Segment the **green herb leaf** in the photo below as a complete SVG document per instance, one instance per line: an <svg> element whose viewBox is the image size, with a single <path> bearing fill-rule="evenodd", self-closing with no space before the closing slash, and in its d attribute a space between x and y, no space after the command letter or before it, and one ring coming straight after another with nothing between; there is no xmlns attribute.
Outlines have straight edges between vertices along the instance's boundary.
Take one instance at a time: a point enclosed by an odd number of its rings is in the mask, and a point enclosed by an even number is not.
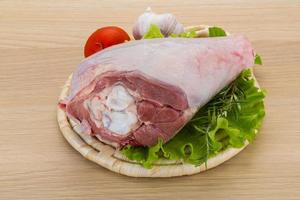
<svg viewBox="0 0 300 200"><path fill-rule="evenodd" d="M217 37L226 36L226 33L222 28L218 27L209 27L209 37Z"/></svg>
<svg viewBox="0 0 300 200"><path fill-rule="evenodd" d="M170 37L179 38L177 37L184 38L196 38L197 36L197 35L196 31L186 31L188 32L184 32L178 35L173 33L173 34L170 35Z"/></svg>
<svg viewBox="0 0 300 200"><path fill-rule="evenodd" d="M161 32L159 27L158 26L154 24L150 24L150 26L147 33L143 36L143 39L149 39L160 38L164 38L164 36Z"/></svg>
<svg viewBox="0 0 300 200"><path fill-rule="evenodd" d="M262 65L262 60L260 56L261 55L256 54L255 57L254 63L260 65Z"/></svg>

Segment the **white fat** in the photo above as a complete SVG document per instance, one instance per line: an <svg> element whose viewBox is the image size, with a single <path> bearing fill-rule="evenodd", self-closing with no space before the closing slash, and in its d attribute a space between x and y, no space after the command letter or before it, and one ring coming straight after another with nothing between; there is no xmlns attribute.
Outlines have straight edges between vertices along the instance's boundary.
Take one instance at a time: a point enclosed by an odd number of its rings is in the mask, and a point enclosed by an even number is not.
<svg viewBox="0 0 300 200"><path fill-rule="evenodd" d="M112 110L117 111L121 111L125 109L131 104L135 101L134 100L133 98L122 85L117 85L113 87L111 93L107 96L106 105Z"/></svg>
<svg viewBox="0 0 300 200"><path fill-rule="evenodd" d="M130 132L132 126L137 123L137 119L136 115L131 112L123 111L124 112L113 111L111 112L104 112L103 114L102 123L103 121L103 126L113 132L121 135L125 135L129 132Z"/></svg>

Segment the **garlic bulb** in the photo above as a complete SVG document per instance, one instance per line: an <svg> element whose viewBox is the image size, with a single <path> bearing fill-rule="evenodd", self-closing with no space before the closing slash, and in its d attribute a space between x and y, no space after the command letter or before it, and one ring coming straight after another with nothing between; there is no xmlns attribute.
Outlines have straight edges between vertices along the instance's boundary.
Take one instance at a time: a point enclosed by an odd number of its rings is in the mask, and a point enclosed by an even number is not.
<svg viewBox="0 0 300 200"><path fill-rule="evenodd" d="M133 35L135 39L141 39L143 36L148 30L151 24L153 24L157 25L160 29L163 35L166 37L173 33L178 34L183 33L184 29L183 25L177 21L175 16L174 15L169 13L161 14L157 14L153 12L152 11L150 7L143 13L143 14L139 16L136 22L133 27Z"/></svg>

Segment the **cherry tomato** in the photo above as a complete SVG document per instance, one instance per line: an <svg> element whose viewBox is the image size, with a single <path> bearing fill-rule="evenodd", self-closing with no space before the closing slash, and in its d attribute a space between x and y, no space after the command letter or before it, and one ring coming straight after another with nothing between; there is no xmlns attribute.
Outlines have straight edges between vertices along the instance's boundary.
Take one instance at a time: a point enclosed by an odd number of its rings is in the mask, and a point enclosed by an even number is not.
<svg viewBox="0 0 300 200"><path fill-rule="evenodd" d="M118 27L114 26L106 26L108 27L103 27L99 29L92 34L91 34L86 43L84 49L84 53L85 57L87 57L103 49L113 45L122 43L130 40L130 38L126 32L122 29Z"/></svg>

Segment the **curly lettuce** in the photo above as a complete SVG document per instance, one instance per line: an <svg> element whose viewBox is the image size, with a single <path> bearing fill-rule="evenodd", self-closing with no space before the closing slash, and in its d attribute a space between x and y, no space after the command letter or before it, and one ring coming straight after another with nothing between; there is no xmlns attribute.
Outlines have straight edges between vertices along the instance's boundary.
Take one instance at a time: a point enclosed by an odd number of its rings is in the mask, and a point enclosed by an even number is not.
<svg viewBox="0 0 300 200"><path fill-rule="evenodd" d="M150 24L150 26L147 32L143 37L143 39L149 39L160 38L164 38L164 36L161 32L159 27L158 26L154 24Z"/></svg>
<svg viewBox="0 0 300 200"><path fill-rule="evenodd" d="M222 28L218 27L209 27L208 29L209 33L209 37L219 37L226 36L226 33Z"/></svg>

